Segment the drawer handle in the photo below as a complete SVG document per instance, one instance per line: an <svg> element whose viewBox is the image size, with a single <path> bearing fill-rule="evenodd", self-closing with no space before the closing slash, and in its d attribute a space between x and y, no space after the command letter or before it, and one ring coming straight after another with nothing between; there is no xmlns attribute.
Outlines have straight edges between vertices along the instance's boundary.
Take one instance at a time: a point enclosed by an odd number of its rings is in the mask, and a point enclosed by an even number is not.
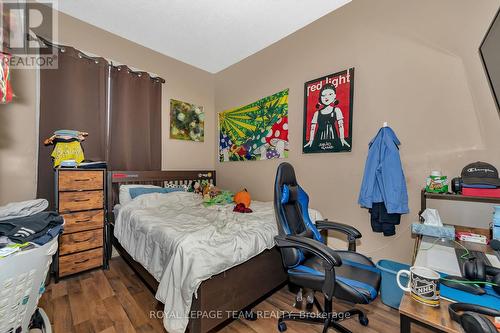
<svg viewBox="0 0 500 333"><path fill-rule="evenodd" d="M78 202L85 202L91 200L88 198L84 199L76 199L73 201Z"/></svg>
<svg viewBox="0 0 500 333"><path fill-rule="evenodd" d="M85 178L81 179L75 179L76 182L90 181L92 179L88 178Z"/></svg>
<svg viewBox="0 0 500 333"><path fill-rule="evenodd" d="M75 243L78 243L87 242L93 239L93 236L89 238L84 240L74 240Z"/></svg>
<svg viewBox="0 0 500 333"><path fill-rule="evenodd" d="M84 223L89 222L92 220L89 218L81 220L75 220L75 223Z"/></svg>
<svg viewBox="0 0 500 333"><path fill-rule="evenodd" d="M74 264L81 264L86 262L90 260L88 258L86 259L78 261L75 261Z"/></svg>

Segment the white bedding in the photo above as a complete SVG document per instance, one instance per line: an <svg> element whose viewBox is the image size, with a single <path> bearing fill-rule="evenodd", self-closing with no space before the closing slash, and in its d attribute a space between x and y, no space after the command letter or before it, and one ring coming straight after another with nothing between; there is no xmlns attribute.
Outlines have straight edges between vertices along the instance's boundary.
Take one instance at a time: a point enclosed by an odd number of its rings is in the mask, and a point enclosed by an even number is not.
<svg viewBox="0 0 500 333"><path fill-rule="evenodd" d="M203 207L201 196L183 191L164 194L149 194L140 196L120 207L115 223L114 234L124 248L134 259L140 263L160 282L156 298L165 304L164 327L171 333L184 332L187 326L192 299L202 281L244 262L265 250L274 247L274 237L277 231L272 202L252 202L251 207L254 213L246 214L232 212L233 205ZM310 216L313 221L321 219L320 214L310 209Z"/></svg>

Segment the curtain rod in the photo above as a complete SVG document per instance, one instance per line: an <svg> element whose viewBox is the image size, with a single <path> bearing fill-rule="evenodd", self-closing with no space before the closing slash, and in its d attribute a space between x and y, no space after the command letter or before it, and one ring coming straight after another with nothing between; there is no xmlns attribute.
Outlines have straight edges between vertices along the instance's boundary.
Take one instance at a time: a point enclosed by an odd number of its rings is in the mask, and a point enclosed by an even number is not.
<svg viewBox="0 0 500 333"><path fill-rule="evenodd" d="M40 41L48 46L54 47L58 49L62 52L65 53L65 48L70 47L74 49L78 52L79 57L94 61L97 63L99 61L95 59L101 58L104 59L108 62L108 66L120 69L119 66L124 66L128 68L128 72L139 76L145 73L149 75L150 79L158 81L161 83L165 83L165 80L159 76L152 76L149 72L143 71L136 71L132 70L129 66L125 65L114 65L113 62L102 57L94 57L87 55L83 52L73 47L64 45L60 45L52 42L36 34L37 39L39 39L34 41ZM28 34L27 34L28 40L35 40Z"/></svg>

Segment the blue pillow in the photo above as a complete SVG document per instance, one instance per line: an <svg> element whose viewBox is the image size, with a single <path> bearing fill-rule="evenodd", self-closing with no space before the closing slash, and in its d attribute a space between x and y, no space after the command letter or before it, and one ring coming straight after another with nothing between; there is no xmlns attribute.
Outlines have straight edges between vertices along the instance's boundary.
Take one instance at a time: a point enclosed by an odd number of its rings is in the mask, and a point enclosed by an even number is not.
<svg viewBox="0 0 500 333"><path fill-rule="evenodd" d="M153 193L169 193L174 192L185 191L181 188L174 188L176 187L170 188L151 188L137 187L135 188L130 188L129 191L131 198L133 199L141 195Z"/></svg>

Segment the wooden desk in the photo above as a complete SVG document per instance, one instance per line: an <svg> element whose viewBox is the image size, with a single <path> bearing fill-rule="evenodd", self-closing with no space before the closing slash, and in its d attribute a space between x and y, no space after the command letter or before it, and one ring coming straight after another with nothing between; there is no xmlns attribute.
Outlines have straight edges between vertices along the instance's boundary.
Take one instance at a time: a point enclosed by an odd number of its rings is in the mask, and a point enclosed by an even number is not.
<svg viewBox="0 0 500 333"><path fill-rule="evenodd" d="M436 332L457 333L461 333L462 331L459 325L450 318L448 311L449 301L441 299L441 305L438 307L432 307L424 305L413 300L409 294L410 293L405 293L403 297L399 308L400 316L400 333L411 333L411 324L412 322Z"/></svg>
<svg viewBox="0 0 500 333"><path fill-rule="evenodd" d="M451 302L441 298L441 302L440 307L432 307L424 305L412 299L409 293L405 293L403 297L399 308L400 316L400 333L411 333L411 322L429 329L435 332L458 333L463 332L460 326L450 318L448 311L448 307ZM468 250L489 253L494 253L490 246L475 243L459 241L459 243L466 247ZM448 245L457 248L461 248L461 246L453 242Z"/></svg>

